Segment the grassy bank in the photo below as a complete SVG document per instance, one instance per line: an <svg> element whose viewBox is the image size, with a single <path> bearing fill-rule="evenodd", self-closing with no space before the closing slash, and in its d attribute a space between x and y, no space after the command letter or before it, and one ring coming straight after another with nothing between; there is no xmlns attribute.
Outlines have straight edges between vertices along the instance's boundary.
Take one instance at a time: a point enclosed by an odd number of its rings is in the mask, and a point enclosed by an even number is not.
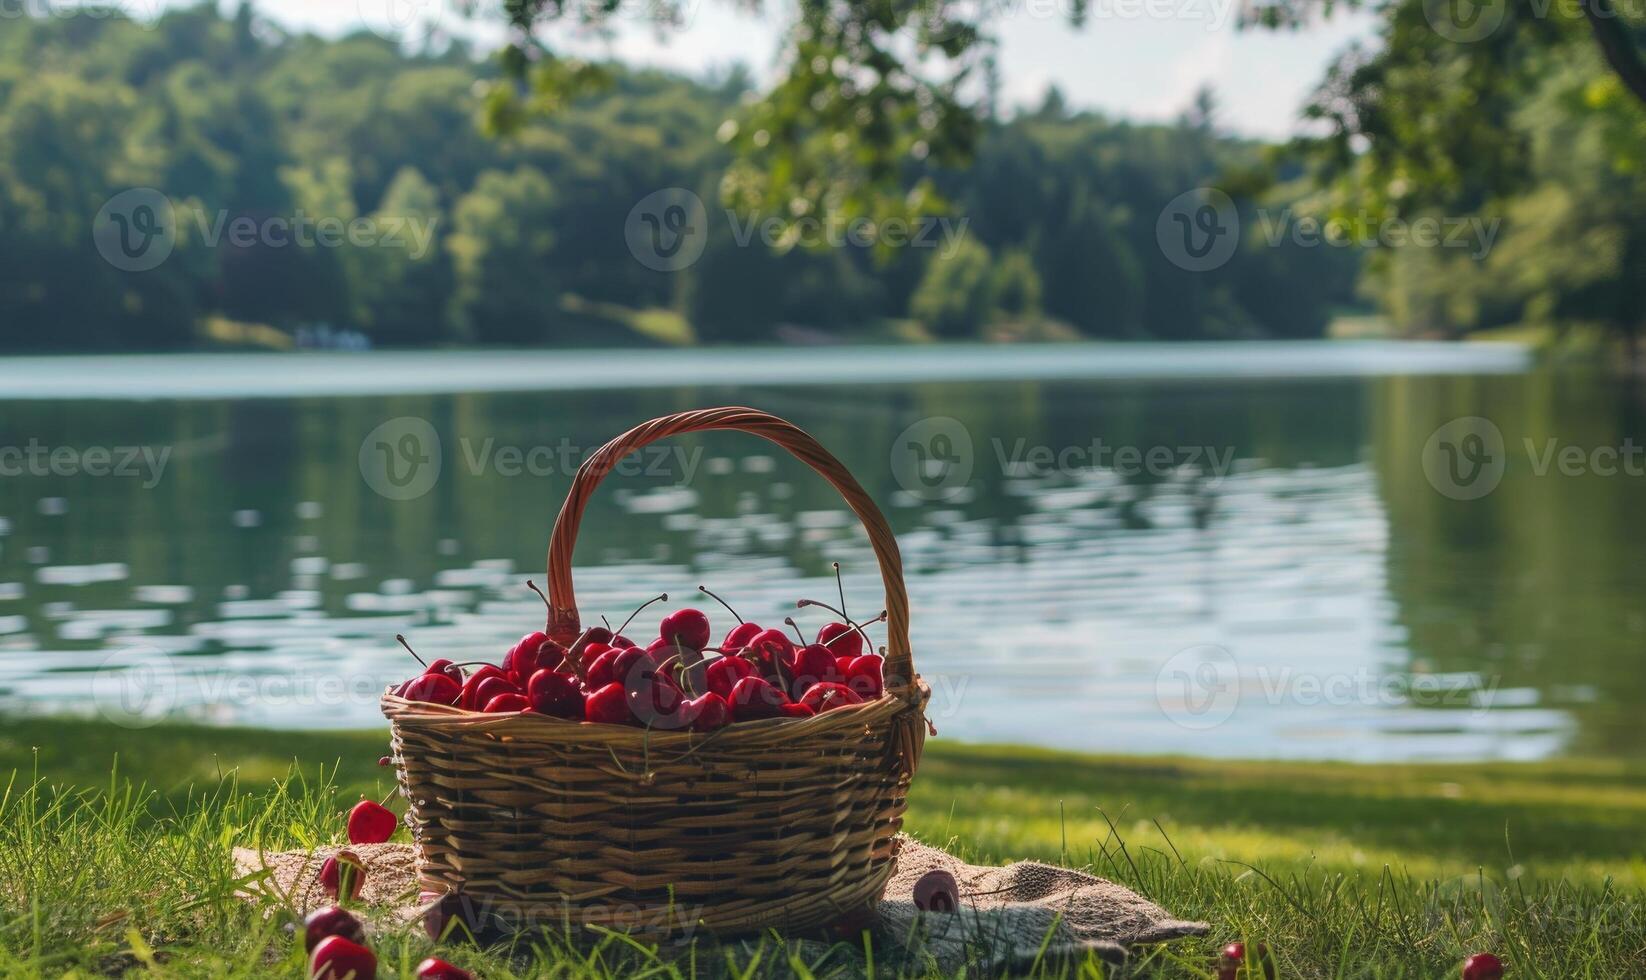
<svg viewBox="0 0 1646 980"><path fill-rule="evenodd" d="M1178 915L1212 922L1213 936L1146 953L1140 974L1165 977L1208 976L1212 951L1231 938L1264 939L1276 952L1281 977L1454 977L1462 956L1489 948L1513 962L1512 976L1561 978L1638 976L1646 962L1646 836L1646 769L1617 763L1457 766L1365 766L1104 758L931 741L908 819L909 832L975 859L1041 858L1095 869L1152 897ZM381 797L389 791L381 733L285 733L159 728L135 732L81 722L0 721L0 774L19 769L0 816L0 974L143 971L145 958L179 975L300 975L299 961L277 929L235 902L224 856L230 840L288 846L329 840L342 826L338 814L363 793ZM551 947L452 954L491 976L545 972L629 974L636 967L690 973L690 964L636 963L632 953ZM378 943L386 974L416 962L428 949L420 937ZM770 945L715 951L707 961L775 964L781 949ZM780 965L779 972L831 971L826 962ZM56 790L24 791L36 777Z"/></svg>

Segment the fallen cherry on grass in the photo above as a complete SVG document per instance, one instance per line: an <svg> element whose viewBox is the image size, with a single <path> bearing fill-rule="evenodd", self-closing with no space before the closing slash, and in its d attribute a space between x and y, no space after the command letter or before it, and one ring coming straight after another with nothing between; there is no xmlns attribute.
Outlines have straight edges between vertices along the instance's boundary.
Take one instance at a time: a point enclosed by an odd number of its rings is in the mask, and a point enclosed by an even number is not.
<svg viewBox="0 0 1646 980"><path fill-rule="evenodd" d="M429 957L419 963L415 972L416 980L472 980L472 975L466 971L438 958Z"/></svg>
<svg viewBox="0 0 1646 980"><path fill-rule="evenodd" d="M348 850L340 850L335 855L325 859L317 876L324 891L334 900L340 900L341 886L347 887L347 899L358 898L363 886L367 871L359 856Z"/></svg>
<svg viewBox="0 0 1646 980"><path fill-rule="evenodd" d="M940 869L934 869L923 874L915 883L912 896L917 907L923 911L952 913L959 907L959 893L957 881L950 872Z"/></svg>
<svg viewBox="0 0 1646 980"><path fill-rule="evenodd" d="M335 905L322 908L310 913L304 921L304 950L310 952L323 940L331 936L340 936L358 944L365 943L364 928L359 919L345 909Z"/></svg>
<svg viewBox="0 0 1646 980"><path fill-rule="evenodd" d="M361 799L350 811L347 818L347 831L350 842L356 844L372 844L388 842L398 824L398 819L393 812L374 801Z"/></svg>
<svg viewBox="0 0 1646 980"><path fill-rule="evenodd" d="M337 934L321 940L312 951L309 962L309 980L375 980L377 965L376 956L364 946Z"/></svg>
<svg viewBox="0 0 1646 980"><path fill-rule="evenodd" d="M1220 953L1218 980L1235 980L1244 964L1247 977L1261 976L1272 979L1275 975L1275 968L1266 946L1261 943L1254 944L1250 952L1254 955L1255 962L1247 963L1248 952L1244 942L1230 942Z"/></svg>
<svg viewBox="0 0 1646 980"><path fill-rule="evenodd" d="M1504 976L1505 968L1500 959L1492 953L1483 952L1472 955L1465 962L1462 969L1463 980L1500 980Z"/></svg>

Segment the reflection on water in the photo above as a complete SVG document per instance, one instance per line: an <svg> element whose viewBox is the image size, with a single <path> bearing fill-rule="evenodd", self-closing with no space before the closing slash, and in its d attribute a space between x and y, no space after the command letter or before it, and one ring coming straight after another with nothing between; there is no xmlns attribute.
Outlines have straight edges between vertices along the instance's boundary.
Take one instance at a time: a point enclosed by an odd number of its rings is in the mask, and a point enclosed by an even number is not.
<svg viewBox="0 0 1646 980"><path fill-rule="evenodd" d="M130 402L9 402L0 407L0 447L39 448L46 462L0 478L0 702L8 710L104 712L137 723L166 712L218 722L315 727L380 725L375 692L414 666L392 637L405 631L425 658L492 659L542 616L523 580L540 575L548 529L578 461L607 437L646 417L713 403L753 403L793 419L838 453L889 512L908 566L917 663L934 688L933 716L943 736L1122 752L1375 759L1510 758L1637 752L1646 741L1627 714L1646 695L1642 564L1633 556L1644 478L1538 471L1524 444L1592 447L1646 443L1638 400L1617 382L1568 374L1504 372L1494 361L1477 373L1334 377L1054 380L869 384L846 373L832 383L617 387L607 390ZM810 631L823 621L792 602L835 595L830 562L841 561L853 610L872 616L881 598L866 540L830 489L797 463L752 437L713 433L649 453L607 481L590 506L579 545L579 598L587 616L621 617L651 594L689 595L703 582L768 626L793 613ZM1508 465L1493 492L1469 501L1438 491L1423 467L1426 443L1441 424L1469 414L1487 417L1500 429ZM732 622L710 604L717 633Z"/></svg>

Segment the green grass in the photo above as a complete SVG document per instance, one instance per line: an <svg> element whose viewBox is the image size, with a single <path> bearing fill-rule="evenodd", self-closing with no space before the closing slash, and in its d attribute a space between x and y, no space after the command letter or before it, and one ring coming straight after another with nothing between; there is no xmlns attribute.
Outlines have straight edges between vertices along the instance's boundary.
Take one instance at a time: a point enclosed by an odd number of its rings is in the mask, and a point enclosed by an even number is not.
<svg viewBox="0 0 1646 980"><path fill-rule="evenodd" d="M1154 898L1177 915L1212 922L1211 936L1142 952L1129 976L1207 978L1215 949L1231 939L1262 940L1274 951L1280 977L1431 978L1455 975L1466 953L1490 948L1511 962L1511 977L1618 978L1646 973L1646 769L1621 763L1571 762L1532 765L1366 766L1089 757L1019 749L965 746L934 738L917 781L906 829L970 858L997 861L1031 857L1090 868ZM284 733L166 728L132 731L74 721L0 720L0 780L18 770L0 801L0 975L301 976L303 964L278 915L267 916L238 900L226 854L233 842L286 848L336 839L342 811L363 793L383 797L391 786L376 762L386 745L382 733ZM686 957L658 957L614 936L596 942L543 935L509 948L449 952L484 977L556 975L824 974L861 972L844 949L798 951L774 939L719 947L703 942ZM385 976L404 976L431 949L420 934L375 940ZM1094 962L1042 965L1049 974L1113 975ZM881 951L878 975L924 970L899 966Z"/></svg>

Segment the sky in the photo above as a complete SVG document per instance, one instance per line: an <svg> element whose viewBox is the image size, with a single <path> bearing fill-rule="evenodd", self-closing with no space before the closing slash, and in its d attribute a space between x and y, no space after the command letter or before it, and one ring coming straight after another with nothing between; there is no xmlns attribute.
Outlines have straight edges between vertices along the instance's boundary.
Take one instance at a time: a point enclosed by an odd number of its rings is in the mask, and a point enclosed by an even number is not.
<svg viewBox="0 0 1646 980"><path fill-rule="evenodd" d="M998 59L1006 106L1037 105L1051 83L1057 85L1070 105L1135 120L1154 121L1175 119L1201 85L1210 84L1218 95L1221 130L1276 140L1297 131L1299 107L1323 76L1325 68L1349 42L1370 36L1371 16L1345 13L1297 32L1238 31L1235 26L1236 0L1090 0L1086 27L1073 30L1066 21L1070 0L979 0L992 9L1000 47ZM746 12L735 0L680 0L684 14L683 29L662 36L635 16L620 16L618 30L610 37L579 36L561 27L544 36L557 48L589 57L603 56L696 74L742 62L761 80L772 78L787 7L785 0L765 0L763 13ZM366 27L389 36L420 35L431 20L452 31L492 44L501 38L501 17L495 13L467 23L450 11L451 0L259 0L260 14L290 27L334 35ZM478 0L480 9L496 11L498 0Z"/></svg>

